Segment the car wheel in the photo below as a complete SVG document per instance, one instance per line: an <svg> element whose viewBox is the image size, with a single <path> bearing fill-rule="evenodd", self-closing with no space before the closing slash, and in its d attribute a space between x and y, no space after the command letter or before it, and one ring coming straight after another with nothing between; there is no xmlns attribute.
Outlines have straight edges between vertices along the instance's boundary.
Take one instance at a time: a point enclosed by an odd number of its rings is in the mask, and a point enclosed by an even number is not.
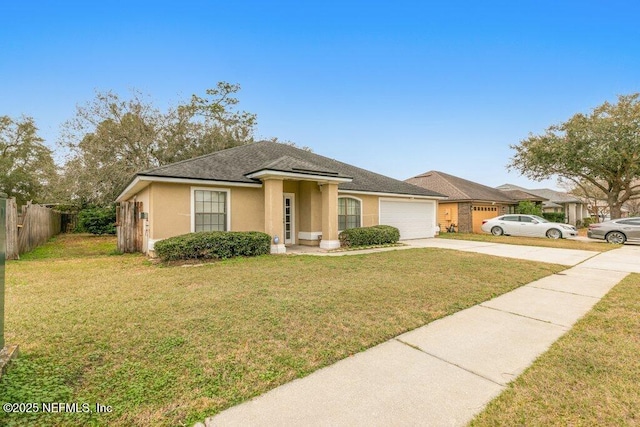
<svg viewBox="0 0 640 427"><path fill-rule="evenodd" d="M622 244L626 241L626 237L622 232L615 231L608 233L605 237L607 241L608 242L614 244Z"/></svg>
<svg viewBox="0 0 640 427"><path fill-rule="evenodd" d="M551 239L558 239L562 237L562 234L560 230L553 228L551 229L550 229L546 232L546 236Z"/></svg>
<svg viewBox="0 0 640 427"><path fill-rule="evenodd" d="M504 234L504 232L502 228L498 226L495 226L491 229L491 233L495 236L500 236Z"/></svg>

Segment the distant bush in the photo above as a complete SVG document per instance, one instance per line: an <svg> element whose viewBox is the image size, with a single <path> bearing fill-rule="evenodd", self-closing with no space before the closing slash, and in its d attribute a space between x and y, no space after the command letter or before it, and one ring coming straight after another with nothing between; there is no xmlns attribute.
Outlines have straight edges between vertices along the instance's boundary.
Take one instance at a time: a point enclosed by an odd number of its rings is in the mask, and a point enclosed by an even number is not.
<svg viewBox="0 0 640 427"><path fill-rule="evenodd" d="M154 248L156 255L164 261L196 259L225 259L240 256L256 256L270 253L271 237L265 233L259 232L230 232L214 231L212 232L203 232L191 233L165 239L155 243Z"/></svg>
<svg viewBox="0 0 640 427"><path fill-rule="evenodd" d="M582 219L582 226L584 227L588 227L590 225L594 222L593 218L587 217Z"/></svg>
<svg viewBox="0 0 640 427"><path fill-rule="evenodd" d="M542 216L549 221L554 222L560 223L564 223L565 221L565 214L561 212L546 212L548 213L543 213Z"/></svg>
<svg viewBox="0 0 640 427"><path fill-rule="evenodd" d="M81 232L85 232L97 235L110 234L116 234L116 229L115 225L116 219L116 215L115 206L101 208L97 207L93 208L88 208L81 210L78 214L78 220L77 231Z"/></svg>
<svg viewBox="0 0 640 427"><path fill-rule="evenodd" d="M535 215L542 216L542 210L540 206L530 201L520 201L516 209L517 213L521 214L530 215Z"/></svg>
<svg viewBox="0 0 640 427"><path fill-rule="evenodd" d="M394 227L386 225L378 225L378 226L355 228L347 229L340 233L339 238L341 246L345 247L390 244L396 243L400 239L400 234L398 229Z"/></svg>

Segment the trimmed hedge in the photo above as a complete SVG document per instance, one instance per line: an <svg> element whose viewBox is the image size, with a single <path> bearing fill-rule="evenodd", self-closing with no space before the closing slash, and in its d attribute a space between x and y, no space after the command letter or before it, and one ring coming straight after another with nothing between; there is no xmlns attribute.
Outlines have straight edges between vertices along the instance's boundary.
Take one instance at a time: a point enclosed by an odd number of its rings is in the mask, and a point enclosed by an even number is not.
<svg viewBox="0 0 640 427"><path fill-rule="evenodd" d="M270 253L271 237L265 233L259 232L232 232L214 231L193 233L172 237L155 243L154 247L156 255L164 261L198 259L225 259L240 256L256 256Z"/></svg>
<svg viewBox="0 0 640 427"><path fill-rule="evenodd" d="M565 223L565 214L562 212L547 212L542 214L543 217L549 221L554 222L561 223Z"/></svg>
<svg viewBox="0 0 640 427"><path fill-rule="evenodd" d="M353 228L345 230L339 234L340 245L344 247L390 244L397 243L400 237L399 229L386 225L378 225L370 227Z"/></svg>

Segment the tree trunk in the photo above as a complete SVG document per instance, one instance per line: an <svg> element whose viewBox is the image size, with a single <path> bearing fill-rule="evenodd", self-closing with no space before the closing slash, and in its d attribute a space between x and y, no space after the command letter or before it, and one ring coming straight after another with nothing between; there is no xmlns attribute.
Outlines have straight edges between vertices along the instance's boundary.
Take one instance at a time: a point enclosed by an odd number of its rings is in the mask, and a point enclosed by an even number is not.
<svg viewBox="0 0 640 427"><path fill-rule="evenodd" d="M622 204L619 200L619 193L612 193L614 192L608 194L608 203L609 207L610 219L616 219L621 218L621 208Z"/></svg>

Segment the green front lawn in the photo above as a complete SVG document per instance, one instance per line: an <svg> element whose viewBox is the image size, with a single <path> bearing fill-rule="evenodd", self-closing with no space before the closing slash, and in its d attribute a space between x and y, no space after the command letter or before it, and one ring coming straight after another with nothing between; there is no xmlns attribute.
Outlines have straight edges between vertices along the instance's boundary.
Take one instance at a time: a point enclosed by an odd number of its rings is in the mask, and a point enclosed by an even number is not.
<svg viewBox="0 0 640 427"><path fill-rule="evenodd" d="M546 353L542 356L500 396L496 399L472 422L472 426L640 426L640 355L640 303L639 295L640 283L640 273L629 276L615 287L582 319Z"/></svg>
<svg viewBox="0 0 640 427"><path fill-rule="evenodd" d="M618 248L622 245L611 244L601 241L596 240L590 241L584 241L565 239L554 240L545 238L510 236L496 236L489 234L459 233L440 233L437 238L448 239L467 240L485 242L533 246L557 248L584 250L602 252L607 251Z"/></svg>
<svg viewBox="0 0 640 427"><path fill-rule="evenodd" d="M345 257L267 256L197 265L168 267L154 264L141 255L114 255L115 239L62 235L40 249L38 255L7 263L5 336L8 344L20 344L21 355L0 381L0 399L4 402L73 402L110 405L114 411L107 414L0 414L0 425L190 425L224 409L436 319L468 307L565 268L561 266L437 249L414 249Z"/></svg>
<svg viewBox="0 0 640 427"><path fill-rule="evenodd" d="M107 235L99 236L87 234L64 234L53 237L47 244L38 247L31 251L20 256L20 260L59 259L82 258L103 255L118 255L116 248L116 238L111 235Z"/></svg>

